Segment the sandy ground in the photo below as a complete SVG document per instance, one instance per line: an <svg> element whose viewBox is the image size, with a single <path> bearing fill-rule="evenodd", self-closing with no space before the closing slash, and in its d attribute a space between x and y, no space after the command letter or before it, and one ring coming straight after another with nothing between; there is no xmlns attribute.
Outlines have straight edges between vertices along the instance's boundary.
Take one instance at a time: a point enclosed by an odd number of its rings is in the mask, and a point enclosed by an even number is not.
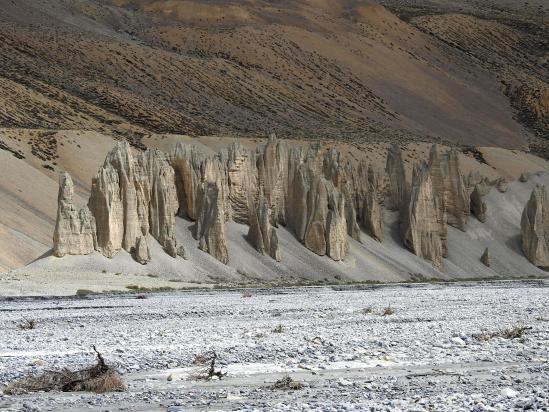
<svg viewBox="0 0 549 412"><path fill-rule="evenodd" d="M303 288L299 289L157 294L141 300L131 296L107 296L78 299L0 300L0 328L0 386L26 375L64 367L75 369L94 362L91 345L95 344L111 365L119 370L128 387L127 391L108 395L56 393L0 397L0 409L8 411L95 411L294 410L364 410L465 411L478 410L501 411L528 409L539 410L549 407L548 386L549 302L547 298L549 282L531 281L441 285L372 286L361 289ZM202 382L191 378L198 370L192 364L195 354L214 349L219 355L219 366L228 374L222 381ZM480 342L472 335L493 332L518 325L529 326L521 339L495 338ZM285 375L305 384L303 390L289 391L273 390L269 386ZM36 319L36 329L22 331L17 325L25 319ZM381 316L386 307L392 307L394 315Z"/></svg>

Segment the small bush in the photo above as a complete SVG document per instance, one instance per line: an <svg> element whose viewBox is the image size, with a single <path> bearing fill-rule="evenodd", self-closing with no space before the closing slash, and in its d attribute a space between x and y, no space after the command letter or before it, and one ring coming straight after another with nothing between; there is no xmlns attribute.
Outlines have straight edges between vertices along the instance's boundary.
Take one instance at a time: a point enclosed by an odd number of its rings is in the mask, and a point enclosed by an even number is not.
<svg viewBox="0 0 549 412"><path fill-rule="evenodd" d="M282 390L298 390L303 389L304 386L303 383L298 382L293 380L289 375L287 375L282 378L276 381L271 387L271 389Z"/></svg>
<svg viewBox="0 0 549 412"><path fill-rule="evenodd" d="M23 319L25 320L18 325L19 329L26 330L31 330L36 328L37 322L35 319Z"/></svg>
<svg viewBox="0 0 549 412"><path fill-rule="evenodd" d="M273 329L273 333L283 333L284 330L282 325L280 324Z"/></svg>
<svg viewBox="0 0 549 412"><path fill-rule="evenodd" d="M389 304L389 306L385 308L382 312L382 316L389 316L394 314L395 312L395 311Z"/></svg>
<svg viewBox="0 0 549 412"><path fill-rule="evenodd" d="M501 329L495 332L479 334L474 334L473 338L479 341L486 341L490 340L494 338L513 339L522 338L525 331L531 329L530 327L519 325L511 327Z"/></svg>

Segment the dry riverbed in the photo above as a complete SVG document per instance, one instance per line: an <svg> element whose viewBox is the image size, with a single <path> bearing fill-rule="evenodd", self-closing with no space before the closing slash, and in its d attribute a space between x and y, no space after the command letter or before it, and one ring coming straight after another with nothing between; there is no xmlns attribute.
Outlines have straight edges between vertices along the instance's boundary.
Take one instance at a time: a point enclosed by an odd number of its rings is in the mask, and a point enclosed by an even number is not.
<svg viewBox="0 0 549 412"><path fill-rule="evenodd" d="M107 361L120 372L127 386L127 391L102 395L87 393L64 393L54 392L18 395L0 395L0 411L63 411L67 410L128 411L255 410L380 410L451 411L533 409L549 409L549 281L375 286L337 290L328 287L272 290L225 291L152 294L138 300L136 295L89 296L84 298L0 300L0 387L26 375L64 368L77 369L95 363L92 345L96 345ZM227 375L221 380L204 381L194 379L198 367L193 365L195 355L214 350L219 357L218 365ZM272 384L286 375L303 384L300 390L273 389ZM505 328L525 327L520 337L498 336ZM29 329L27 321L35 321Z"/></svg>

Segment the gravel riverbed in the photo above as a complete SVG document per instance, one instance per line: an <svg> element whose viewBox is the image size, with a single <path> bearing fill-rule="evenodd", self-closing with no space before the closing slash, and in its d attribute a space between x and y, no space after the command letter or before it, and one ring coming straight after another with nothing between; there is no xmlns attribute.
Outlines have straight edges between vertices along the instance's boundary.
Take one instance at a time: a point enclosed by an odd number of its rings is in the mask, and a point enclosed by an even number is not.
<svg viewBox="0 0 549 412"><path fill-rule="evenodd" d="M78 369L94 363L93 344L119 372L128 388L124 392L105 394L51 392L20 395L0 395L0 411L85 411L293 410L474 411L549 410L549 281L512 282L374 286L358 288L323 287L269 290L223 291L153 294L139 300L136 295L109 295L54 299L5 299L0 301L0 387L27 375L65 368ZM195 355L213 349L219 356L218 366L228 374L222 380L200 381L193 378L198 368L192 364ZM517 326L527 327L521 337L512 339L497 337L480 340L473 337L478 334L490 334ZM304 385L300 390L275 390L272 383L287 375ZM23 329L19 326L26 319L35 321L35 329Z"/></svg>

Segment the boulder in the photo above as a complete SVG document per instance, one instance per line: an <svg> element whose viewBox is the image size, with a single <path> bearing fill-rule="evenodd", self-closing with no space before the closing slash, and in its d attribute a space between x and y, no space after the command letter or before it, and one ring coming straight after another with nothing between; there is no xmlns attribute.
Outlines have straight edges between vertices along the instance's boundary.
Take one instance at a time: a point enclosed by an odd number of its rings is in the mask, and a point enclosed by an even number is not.
<svg viewBox="0 0 549 412"><path fill-rule="evenodd" d="M471 211L476 218L481 222L485 222L487 214L487 205L483 197L489 193L490 187L486 183L482 182L475 185L470 197L470 203Z"/></svg>
<svg viewBox="0 0 549 412"><path fill-rule="evenodd" d="M539 267L544 268L549 268L549 206L545 186L536 186L532 192L531 196L524 209L521 222L522 250L530 262Z"/></svg>
<svg viewBox="0 0 549 412"><path fill-rule="evenodd" d="M77 210L73 203L74 189L74 185L71 177L69 173L60 173L59 186L57 218L53 238L53 252L54 256L61 257L68 255L84 255L92 253L96 246L96 234L95 219L87 207Z"/></svg>
<svg viewBox="0 0 549 412"><path fill-rule="evenodd" d="M139 263L143 265L147 264L151 259L148 244L145 236L140 236L138 239L137 244L133 252L134 259Z"/></svg>
<svg viewBox="0 0 549 412"><path fill-rule="evenodd" d="M501 178L496 179L494 183L494 184L496 188L500 193L504 193L507 192L508 188L508 184L507 180L503 177L499 177Z"/></svg>
<svg viewBox="0 0 549 412"><path fill-rule="evenodd" d="M486 248L483 253L480 260L485 266L490 267L491 265L491 256L488 248Z"/></svg>

